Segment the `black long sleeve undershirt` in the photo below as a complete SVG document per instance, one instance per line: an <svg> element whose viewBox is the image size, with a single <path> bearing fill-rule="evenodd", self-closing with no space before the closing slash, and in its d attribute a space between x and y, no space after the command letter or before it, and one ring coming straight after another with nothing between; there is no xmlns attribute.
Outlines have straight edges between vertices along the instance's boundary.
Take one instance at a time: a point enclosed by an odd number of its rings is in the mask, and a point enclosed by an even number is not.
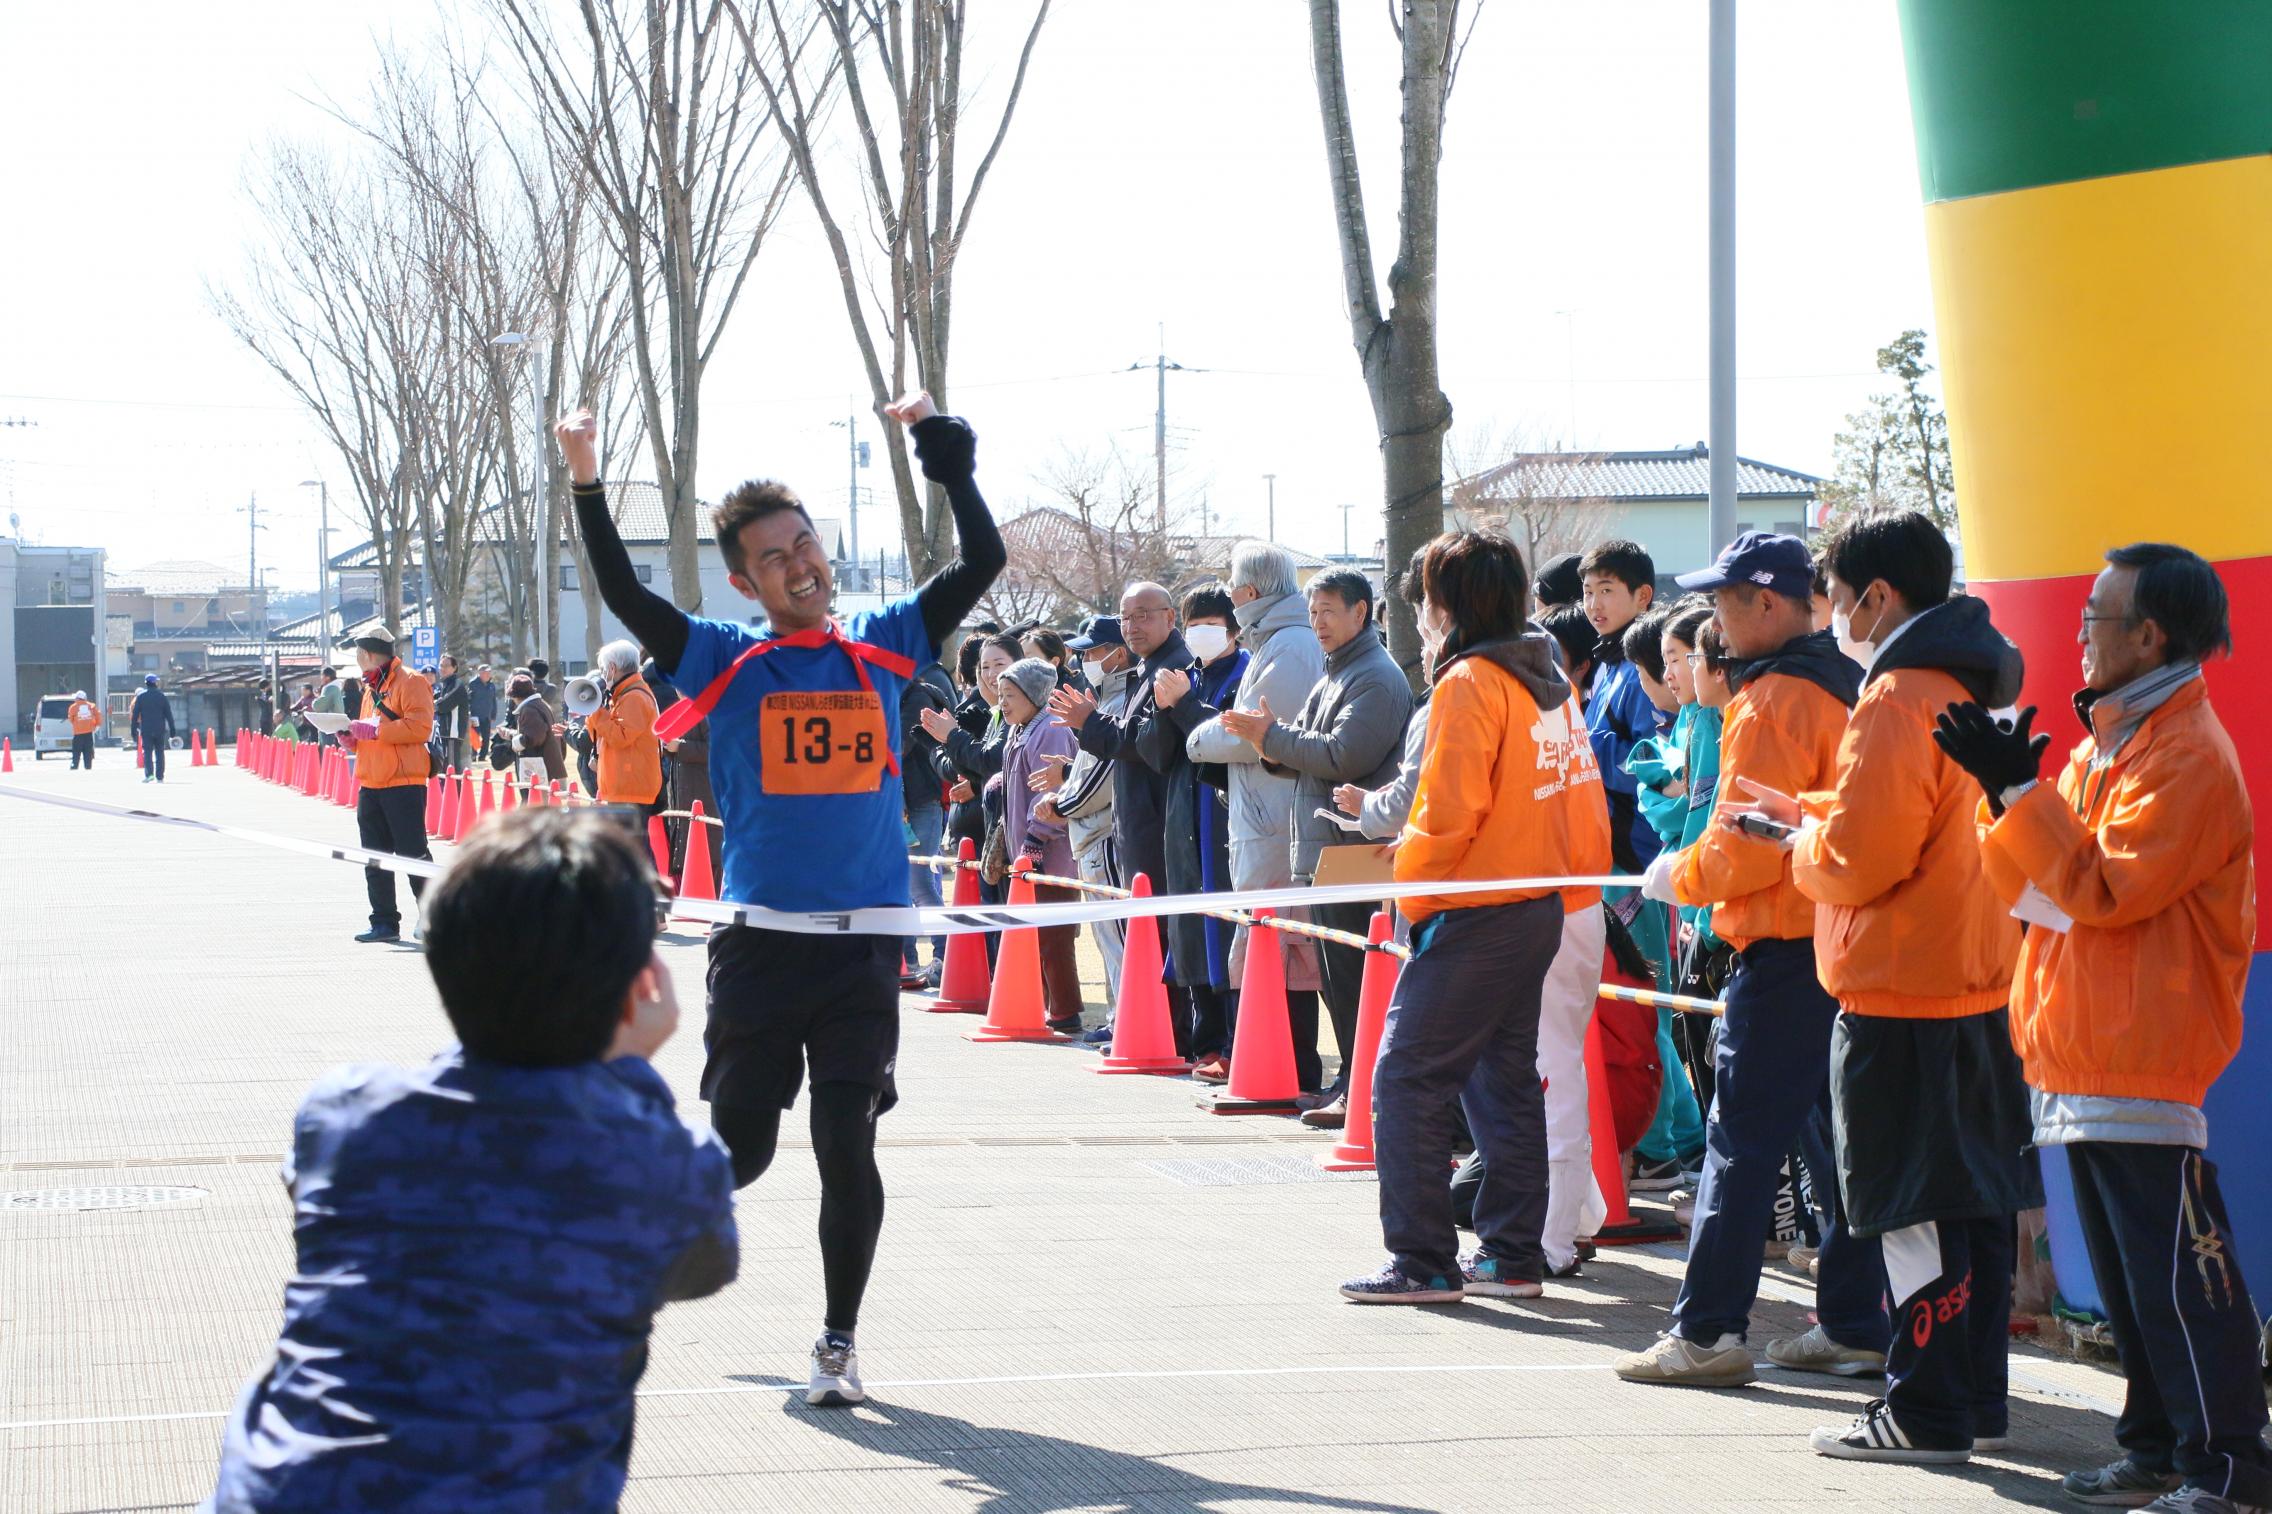
<svg viewBox="0 0 2272 1514"><path fill-rule="evenodd" d="M944 486L956 524L960 556L923 585L917 595L930 642L937 647L960 626L1006 564L1006 550L995 522L974 480L975 436L966 423L955 417L935 416L918 423L911 432L926 477ZM674 673L687 645L688 616L671 602L639 582L608 509L604 484L575 484L572 493L580 529L602 599L666 675Z"/></svg>

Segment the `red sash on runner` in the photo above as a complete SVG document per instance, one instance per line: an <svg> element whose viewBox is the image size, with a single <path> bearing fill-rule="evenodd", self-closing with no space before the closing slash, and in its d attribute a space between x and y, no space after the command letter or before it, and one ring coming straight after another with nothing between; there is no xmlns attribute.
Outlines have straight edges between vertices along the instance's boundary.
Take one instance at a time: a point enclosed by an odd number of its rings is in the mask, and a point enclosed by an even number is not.
<svg viewBox="0 0 2272 1514"><path fill-rule="evenodd" d="M871 664L903 678L913 678L917 667L910 658L845 636L833 617L823 627L770 637L747 648L697 695L682 700L660 715L654 726L656 737L664 743L679 739L697 723L708 717L745 663L778 647L813 648L836 645L851 659L862 693L875 693L867 667ZM884 755L889 772L898 777L900 769L896 753L887 749Z"/></svg>

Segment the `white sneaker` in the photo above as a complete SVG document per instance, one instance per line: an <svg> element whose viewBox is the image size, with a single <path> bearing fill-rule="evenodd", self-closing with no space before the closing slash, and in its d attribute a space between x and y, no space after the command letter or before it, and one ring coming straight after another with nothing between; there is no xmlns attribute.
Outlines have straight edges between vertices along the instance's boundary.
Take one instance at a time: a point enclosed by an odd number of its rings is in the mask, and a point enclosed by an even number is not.
<svg viewBox="0 0 2272 1514"><path fill-rule="evenodd" d="M1757 1374L1750 1354L1740 1337L1729 1333L1710 1346L1699 1345L1667 1332L1646 1351L1627 1356L1612 1364L1615 1374L1626 1381L1704 1387L1735 1387L1753 1382Z"/></svg>
<svg viewBox="0 0 2272 1514"><path fill-rule="evenodd" d="M816 1343L812 1353L812 1365L806 1398L808 1405L816 1407L845 1407L864 1403L866 1395L859 1376L856 1350L848 1343L838 1346L825 1333Z"/></svg>
<svg viewBox="0 0 2272 1514"><path fill-rule="evenodd" d="M1841 1459L1909 1464L1961 1464L1972 1454L1970 1446L1920 1444L1896 1422L1888 1405L1882 1400L1874 1400L1848 1428L1819 1427L1810 1435L1810 1446L1819 1455Z"/></svg>
<svg viewBox="0 0 2272 1514"><path fill-rule="evenodd" d="M1881 1376L1886 1371L1887 1357L1882 1353L1847 1347L1835 1341L1817 1324L1800 1336L1771 1342L1765 1349L1766 1356L1774 1365L1790 1370L1817 1372L1846 1377Z"/></svg>

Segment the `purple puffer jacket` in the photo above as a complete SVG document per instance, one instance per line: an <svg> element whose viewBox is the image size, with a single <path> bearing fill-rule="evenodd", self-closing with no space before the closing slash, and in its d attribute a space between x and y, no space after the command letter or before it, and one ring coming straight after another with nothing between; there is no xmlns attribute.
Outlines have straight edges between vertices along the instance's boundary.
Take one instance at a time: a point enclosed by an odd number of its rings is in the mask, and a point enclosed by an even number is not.
<svg viewBox="0 0 2272 1514"><path fill-rule="evenodd" d="M1074 733L1044 712L1024 726L1013 728L1003 750L1001 779L1007 850L1013 862L1020 854L1036 856L1036 871L1061 877L1073 876L1075 865L1064 822L1045 824L1033 818L1033 808L1049 796L1029 789L1028 778L1044 769L1047 758L1062 758L1069 764L1079 752Z"/></svg>

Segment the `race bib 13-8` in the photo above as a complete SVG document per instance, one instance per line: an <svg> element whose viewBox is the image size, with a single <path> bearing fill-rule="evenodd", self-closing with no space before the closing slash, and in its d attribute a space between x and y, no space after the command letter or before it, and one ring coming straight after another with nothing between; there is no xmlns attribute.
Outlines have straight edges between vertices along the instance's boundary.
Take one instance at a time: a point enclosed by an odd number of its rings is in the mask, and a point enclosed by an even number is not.
<svg viewBox="0 0 2272 1514"><path fill-rule="evenodd" d="M888 732L879 695L871 691L819 692L787 691L770 694L762 701L760 722L762 787L765 794L795 796L875 793L886 771Z"/></svg>

